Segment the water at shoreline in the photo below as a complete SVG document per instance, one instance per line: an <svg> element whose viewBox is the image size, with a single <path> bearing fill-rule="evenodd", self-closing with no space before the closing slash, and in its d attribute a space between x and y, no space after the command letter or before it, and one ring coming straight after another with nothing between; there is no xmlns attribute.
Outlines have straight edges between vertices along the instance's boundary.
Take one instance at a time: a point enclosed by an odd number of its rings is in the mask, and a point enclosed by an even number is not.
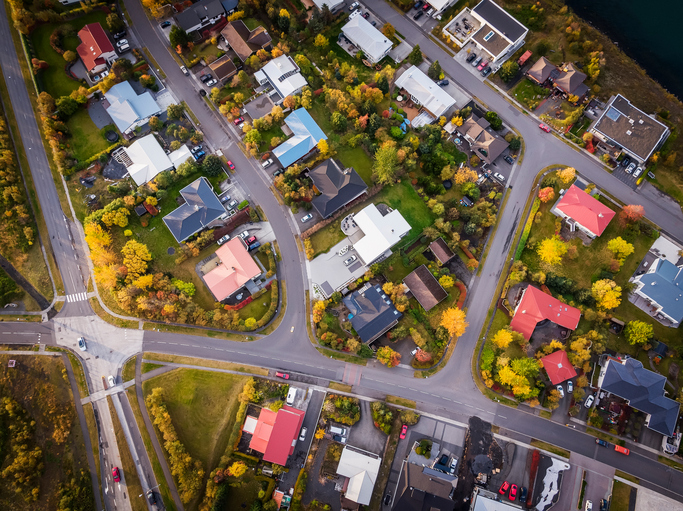
<svg viewBox="0 0 683 511"><path fill-rule="evenodd" d="M683 99L683 44L680 37L680 21L683 17L683 2L679 0L656 0L646 3L635 0L565 0L567 4L582 18L604 33L641 66L648 74L670 92Z"/></svg>

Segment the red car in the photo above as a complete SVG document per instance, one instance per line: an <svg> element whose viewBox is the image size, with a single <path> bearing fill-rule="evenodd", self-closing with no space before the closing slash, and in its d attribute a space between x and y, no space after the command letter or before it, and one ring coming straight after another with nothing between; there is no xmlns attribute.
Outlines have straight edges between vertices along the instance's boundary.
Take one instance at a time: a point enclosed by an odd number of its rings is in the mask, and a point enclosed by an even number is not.
<svg viewBox="0 0 683 511"><path fill-rule="evenodd" d="M233 121L235 125L239 125L240 123L244 122L244 118L240 116L241 117L238 117Z"/></svg>
<svg viewBox="0 0 683 511"><path fill-rule="evenodd" d="M229 159L227 162L228 166L231 170L235 170L235 166Z"/></svg>
<svg viewBox="0 0 683 511"><path fill-rule="evenodd" d="M511 487L508 497L510 501L514 501L516 499L517 493L517 485L513 484Z"/></svg>
<svg viewBox="0 0 683 511"><path fill-rule="evenodd" d="M501 485L501 486L499 490L499 494L504 495L510 487L510 483L506 481Z"/></svg>
<svg viewBox="0 0 683 511"><path fill-rule="evenodd" d="M290 377L288 373L278 372L276 372L275 375L277 377L282 378L286 380Z"/></svg>
<svg viewBox="0 0 683 511"><path fill-rule="evenodd" d="M408 425L403 425L400 435L400 439L405 439L408 427L406 426Z"/></svg>
<svg viewBox="0 0 683 511"><path fill-rule="evenodd" d="M115 483L120 481L120 476L118 467L113 467L112 470L112 475Z"/></svg>
<svg viewBox="0 0 683 511"><path fill-rule="evenodd" d="M484 60L478 65L477 69L480 71L484 69L489 63L488 60Z"/></svg>
<svg viewBox="0 0 683 511"><path fill-rule="evenodd" d="M551 131L551 128L545 124L541 123L539 126L539 128L548 133L552 132Z"/></svg>

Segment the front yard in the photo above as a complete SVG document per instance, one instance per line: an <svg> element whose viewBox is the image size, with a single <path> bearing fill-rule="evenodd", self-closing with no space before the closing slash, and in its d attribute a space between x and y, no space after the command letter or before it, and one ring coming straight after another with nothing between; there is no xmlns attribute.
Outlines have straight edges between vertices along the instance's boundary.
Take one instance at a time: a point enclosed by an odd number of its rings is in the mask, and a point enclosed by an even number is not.
<svg viewBox="0 0 683 511"><path fill-rule="evenodd" d="M70 117L66 123L71 135L68 141L69 146L72 151L75 158L80 162L84 162L94 155L108 148L110 144L95 125L90 117L87 108L81 107Z"/></svg>
<svg viewBox="0 0 683 511"><path fill-rule="evenodd" d="M531 110L535 110L538 106L548 95L549 91L546 89L528 79L523 79L511 92L512 97L524 105L525 105Z"/></svg>

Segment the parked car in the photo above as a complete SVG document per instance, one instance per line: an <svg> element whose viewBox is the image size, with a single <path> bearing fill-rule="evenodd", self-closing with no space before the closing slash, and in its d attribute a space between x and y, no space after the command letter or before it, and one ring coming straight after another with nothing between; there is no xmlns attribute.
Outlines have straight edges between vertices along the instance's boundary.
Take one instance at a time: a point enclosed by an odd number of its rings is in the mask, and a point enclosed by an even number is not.
<svg viewBox="0 0 683 511"><path fill-rule="evenodd" d="M626 169L626 172L630 174L635 170L636 166L636 164L634 163L630 163Z"/></svg>
<svg viewBox="0 0 683 511"><path fill-rule="evenodd" d="M508 481L504 481L500 487L499 492L499 494L504 495L508 490L510 486L510 484Z"/></svg>
<svg viewBox="0 0 683 511"><path fill-rule="evenodd" d="M457 458L452 458L449 466L449 470L451 474L454 474L457 466Z"/></svg>
<svg viewBox="0 0 683 511"><path fill-rule="evenodd" d="M187 76L189 76L189 72L185 66L180 66L181 71Z"/></svg>
<svg viewBox="0 0 683 511"><path fill-rule="evenodd" d="M347 267L348 266L357 260L357 256L356 255L352 255L351 257L344 261L344 263Z"/></svg>
<svg viewBox="0 0 683 511"><path fill-rule="evenodd" d="M212 78L212 79L205 83L207 87L212 87L218 83L216 79L214 78Z"/></svg>
<svg viewBox="0 0 683 511"><path fill-rule="evenodd" d="M113 38L116 40L120 39L126 35L126 30L122 30L113 34Z"/></svg>
<svg viewBox="0 0 683 511"><path fill-rule="evenodd" d="M257 240L256 236L250 236L246 241L247 244L250 245L256 242Z"/></svg>
<svg viewBox="0 0 683 511"><path fill-rule="evenodd" d="M194 158L198 161L203 158L206 154L205 151L201 150L193 154Z"/></svg>
<svg viewBox="0 0 683 511"><path fill-rule="evenodd" d="M501 174L496 172L496 173L493 174L494 177L503 183L506 181L506 177Z"/></svg>
<svg viewBox="0 0 683 511"><path fill-rule="evenodd" d="M608 509L608 503L607 499L601 499L600 504L600 511L607 511Z"/></svg>
<svg viewBox="0 0 683 511"><path fill-rule="evenodd" d="M198 91L200 96L204 97L208 94L207 93L205 89L201 89Z"/></svg>
<svg viewBox="0 0 683 511"><path fill-rule="evenodd" d="M304 441L306 437L307 431L307 427L303 427L301 430L299 437L299 441Z"/></svg>
<svg viewBox="0 0 683 511"><path fill-rule="evenodd" d="M85 337L79 337L78 340L78 346L81 351L86 351L87 349L86 342L84 338Z"/></svg>
<svg viewBox="0 0 683 511"><path fill-rule="evenodd" d="M349 7L349 11L353 11L355 9L360 6L359 2L353 2Z"/></svg>
<svg viewBox="0 0 683 511"><path fill-rule="evenodd" d="M568 382L567 380L567 391L568 393L572 393L573 391L573 383L570 379Z"/></svg>
<svg viewBox="0 0 683 511"><path fill-rule="evenodd" d="M237 200L233 200L228 204L228 208L230 209L234 209L238 204L238 202Z"/></svg>
<svg viewBox="0 0 683 511"><path fill-rule="evenodd" d="M221 198L221 203L225 204L227 202L231 200L231 196L229 195L225 195L225 196Z"/></svg>
<svg viewBox="0 0 683 511"><path fill-rule="evenodd" d="M630 450L627 448L617 445L615 445L615 451L618 452L619 452L625 455L629 455L630 454Z"/></svg>
<svg viewBox="0 0 683 511"><path fill-rule="evenodd" d="M514 163L514 162L513 158L509 155L505 155L504 158L504 162L505 160L508 164L513 165Z"/></svg>
<svg viewBox="0 0 683 511"><path fill-rule="evenodd" d="M286 404L291 406L294 402L296 398L297 390L296 388L290 386L288 392L286 399Z"/></svg>
<svg viewBox="0 0 683 511"><path fill-rule="evenodd" d="M312 219L313 217L314 216L310 213L301 218L301 222L304 223Z"/></svg>
<svg viewBox="0 0 683 511"><path fill-rule="evenodd" d="M372 21L371 23L374 28L377 24L377 23L376 21Z"/></svg>
<svg viewBox="0 0 683 511"><path fill-rule="evenodd" d="M155 504L155 497L153 492L151 489L146 492L146 497L149 504Z"/></svg>
<svg viewBox="0 0 683 511"><path fill-rule="evenodd" d="M621 166L623 167L627 167L631 162L630 158L628 157L624 157L621 162Z"/></svg>
<svg viewBox="0 0 683 511"><path fill-rule="evenodd" d="M112 475L114 482L120 482L120 475L118 467L113 467L112 470Z"/></svg>
<svg viewBox="0 0 683 511"><path fill-rule="evenodd" d="M430 8L430 4L429 3L425 3L422 7L423 10L425 11Z"/></svg>
<svg viewBox="0 0 683 511"><path fill-rule="evenodd" d="M200 76L200 80L204 83L205 83L212 79L212 75L208 74L205 74Z"/></svg>
<svg viewBox="0 0 683 511"><path fill-rule="evenodd" d="M639 166L640 167L637 167L633 175L633 176L637 178L638 177L642 174L643 170L643 168Z"/></svg>
<svg viewBox="0 0 683 511"><path fill-rule="evenodd" d="M217 244L220 246L226 242L229 241L230 237L230 235L226 235L217 240Z"/></svg>
<svg viewBox="0 0 683 511"><path fill-rule="evenodd" d="M119 53L124 53L130 50L130 46L127 44L126 44L119 47L118 48Z"/></svg>
<svg viewBox="0 0 683 511"><path fill-rule="evenodd" d="M420 349L421 348L417 347L411 351L411 356L415 356Z"/></svg>
<svg viewBox="0 0 683 511"><path fill-rule="evenodd" d="M171 22L167 20L168 21L165 21L160 24L161 28L166 28L170 26L171 26Z"/></svg>
<svg viewBox="0 0 683 511"><path fill-rule="evenodd" d="M399 436L400 439L405 439L407 432L408 426L403 424L401 432Z"/></svg>
<svg viewBox="0 0 683 511"><path fill-rule="evenodd" d="M522 487L520 488L519 501L523 503L526 502L528 492L526 487Z"/></svg>
<svg viewBox="0 0 683 511"><path fill-rule="evenodd" d="M276 371L275 376L286 380L290 378L290 375L287 373L281 372L277 372Z"/></svg>
<svg viewBox="0 0 683 511"><path fill-rule="evenodd" d="M248 250L249 252L253 251L257 249L261 246L261 243L257 241L257 242L254 243L248 246Z"/></svg>
<svg viewBox="0 0 683 511"><path fill-rule="evenodd" d="M108 375L108 384L110 388L116 386L116 381L114 377L115 376L110 375L109 377Z"/></svg>
<svg viewBox="0 0 683 511"><path fill-rule="evenodd" d="M384 506L389 505L391 498L391 494L386 494L384 500Z"/></svg>
<svg viewBox="0 0 683 511"><path fill-rule="evenodd" d="M488 66L484 68L481 73L482 77L486 78L491 72L492 70L493 69L489 66Z"/></svg>
<svg viewBox="0 0 683 511"><path fill-rule="evenodd" d="M350 246L346 245L340 249L338 253L339 256L344 256L348 251Z"/></svg>
<svg viewBox="0 0 683 511"><path fill-rule="evenodd" d="M127 45L129 44L127 40L128 39L120 39L120 40L116 42L116 46L119 47L124 46L122 45Z"/></svg>
<svg viewBox="0 0 683 511"><path fill-rule="evenodd" d="M238 125L244 122L244 118L241 116L239 117L238 117L233 121L234 125Z"/></svg>
<svg viewBox="0 0 683 511"><path fill-rule="evenodd" d="M368 19L370 15L369 12L366 11L366 12L362 14L363 18Z"/></svg>
<svg viewBox="0 0 683 511"><path fill-rule="evenodd" d="M273 174L273 176L274 178L282 174L284 174L284 170L282 169L277 169Z"/></svg>
<svg viewBox="0 0 683 511"><path fill-rule="evenodd" d="M586 408L590 408L593 404L595 399L594 395L591 395L586 398L584 405Z"/></svg>
<svg viewBox="0 0 683 511"><path fill-rule="evenodd" d="M471 53L470 53L466 59L466 62L470 63L477 58L477 54L473 52Z"/></svg>
<svg viewBox="0 0 683 511"><path fill-rule="evenodd" d="M482 57L476 57L471 63L472 66L474 67L478 66L481 61L483 60Z"/></svg>
<svg viewBox="0 0 683 511"><path fill-rule="evenodd" d="M434 11L434 9L432 8L430 9L426 12L426 14L428 17L432 15Z"/></svg>
<svg viewBox="0 0 683 511"><path fill-rule="evenodd" d="M480 71L484 69L488 64L489 63L487 59L485 60L483 60L477 67L478 70Z"/></svg>
<svg viewBox="0 0 683 511"><path fill-rule="evenodd" d="M227 164L230 170L235 170L235 166L234 164L231 160L227 160Z"/></svg>
<svg viewBox="0 0 683 511"><path fill-rule="evenodd" d="M609 443L604 440L597 438L595 440L596 444L597 444L603 447L609 447Z"/></svg>
<svg viewBox="0 0 683 511"><path fill-rule="evenodd" d="M203 145L200 144L195 146L190 149L191 153L193 154L202 150L203 149Z"/></svg>
<svg viewBox="0 0 683 511"><path fill-rule="evenodd" d="M510 501L515 501L517 496L517 485L513 484L510 489L510 491L508 497Z"/></svg>
<svg viewBox="0 0 683 511"><path fill-rule="evenodd" d="M336 435L336 434L332 437L334 441L345 444L346 442L346 438L340 435Z"/></svg>
<svg viewBox="0 0 683 511"><path fill-rule="evenodd" d="M562 385L560 384L561 385L557 385L556 388L560 395L561 400L565 395L564 393L564 389Z"/></svg>
<svg viewBox="0 0 683 511"><path fill-rule="evenodd" d="M249 232L246 230L239 234L238 235L241 239L246 240L249 236Z"/></svg>
<svg viewBox="0 0 683 511"><path fill-rule="evenodd" d="M443 87L449 85L449 80L445 79L442 80L438 81L437 80L436 84Z"/></svg>
<svg viewBox="0 0 683 511"><path fill-rule="evenodd" d="M414 20L417 20L423 16L424 12L424 11L421 10L417 12L413 17Z"/></svg>
<svg viewBox="0 0 683 511"><path fill-rule="evenodd" d="M585 507L585 511L592 511L592 501L588 500L586 500Z"/></svg>
<svg viewBox="0 0 683 511"><path fill-rule="evenodd" d="M271 159L268 159L261 163L263 169L270 167L269 166L273 163L273 160Z"/></svg>
<svg viewBox="0 0 683 511"><path fill-rule="evenodd" d="M539 124L539 128L544 131L548 133L552 132L551 131L551 128L545 124L544 123L540 123L542 124Z"/></svg>

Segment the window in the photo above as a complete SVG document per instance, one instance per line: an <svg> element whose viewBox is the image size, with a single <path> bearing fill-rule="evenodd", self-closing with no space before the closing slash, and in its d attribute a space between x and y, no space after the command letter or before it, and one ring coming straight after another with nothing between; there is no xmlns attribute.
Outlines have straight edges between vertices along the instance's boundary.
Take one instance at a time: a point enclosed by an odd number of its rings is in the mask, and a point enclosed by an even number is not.
<svg viewBox="0 0 683 511"><path fill-rule="evenodd" d="M484 41L488 42L494 35L494 33L495 32L491 31L484 37Z"/></svg>

